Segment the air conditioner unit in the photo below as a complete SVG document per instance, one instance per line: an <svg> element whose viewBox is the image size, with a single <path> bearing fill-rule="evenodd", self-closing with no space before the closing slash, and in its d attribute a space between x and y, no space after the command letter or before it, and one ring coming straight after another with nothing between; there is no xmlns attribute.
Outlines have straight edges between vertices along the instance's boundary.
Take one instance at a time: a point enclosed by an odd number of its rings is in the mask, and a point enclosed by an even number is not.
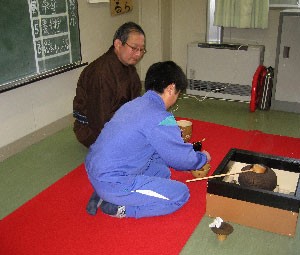
<svg viewBox="0 0 300 255"><path fill-rule="evenodd" d="M188 45L187 68L187 73L188 83L187 94L190 94L210 97L249 102L250 100L253 75L259 65L263 64L264 54L264 46L260 45L249 45L217 43L209 43L193 42Z"/></svg>

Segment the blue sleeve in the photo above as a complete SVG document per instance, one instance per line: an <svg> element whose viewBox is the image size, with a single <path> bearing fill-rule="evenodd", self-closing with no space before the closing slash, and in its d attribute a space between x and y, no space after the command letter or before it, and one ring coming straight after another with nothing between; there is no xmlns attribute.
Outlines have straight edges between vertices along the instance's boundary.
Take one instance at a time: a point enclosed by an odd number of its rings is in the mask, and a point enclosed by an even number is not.
<svg viewBox="0 0 300 255"><path fill-rule="evenodd" d="M206 164L207 160L206 155L200 152L195 152L191 143L184 143L184 142L181 136L181 132L173 116L169 116L156 127L152 130L151 135L150 142L156 151L165 162L169 166L177 170L193 170L202 168Z"/></svg>

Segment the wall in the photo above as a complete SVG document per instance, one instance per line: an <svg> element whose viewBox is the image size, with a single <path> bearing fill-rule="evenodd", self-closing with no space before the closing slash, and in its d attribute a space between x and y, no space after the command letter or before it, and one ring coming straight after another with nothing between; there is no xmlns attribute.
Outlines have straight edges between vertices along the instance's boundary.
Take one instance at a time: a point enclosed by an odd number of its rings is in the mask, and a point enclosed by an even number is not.
<svg viewBox="0 0 300 255"><path fill-rule="evenodd" d="M172 59L178 63L186 70L187 55L186 51L187 43L195 41L205 41L206 35L206 20L207 0L192 0L188 1L180 0L172 0L173 5L172 8ZM265 50L264 65L275 67L275 62L278 27L279 21L280 8L271 8L269 14L269 25L268 29L247 29L225 28L223 42L233 42L258 45L265 45Z"/></svg>
<svg viewBox="0 0 300 255"><path fill-rule="evenodd" d="M162 54L162 60L166 61L171 59L172 41L172 14L172 0L164 0L162 1L161 2L161 16L162 28L161 32L162 38L162 45L163 49Z"/></svg>
<svg viewBox="0 0 300 255"><path fill-rule="evenodd" d="M139 65L140 65L140 79L144 80L145 75L150 65L158 61L162 61L162 43L161 28L162 24L161 19L161 1L165 0L140 0L140 11L139 22L143 29L146 35L146 44L147 54L145 54Z"/></svg>
<svg viewBox="0 0 300 255"><path fill-rule="evenodd" d="M247 44L260 45L265 45L264 64L266 66L270 66L275 67L275 61L277 42L277 37L279 21L279 17L281 9L278 8L274 9L270 9L269 16L268 29L248 29L226 28L224 30L224 37L223 42L230 42L234 43L235 42Z"/></svg>
<svg viewBox="0 0 300 255"><path fill-rule="evenodd" d="M204 41L206 33L206 20L207 0L192 0L188 1L180 0L172 0L172 34L171 32L172 49L171 58L182 67L184 71L186 70L187 56L187 43L194 41Z"/></svg>
<svg viewBox="0 0 300 255"><path fill-rule="evenodd" d="M84 62L90 62L106 51L111 44L114 31L123 23L130 20L140 23L145 31L146 35L146 45L148 52L137 67L142 81L148 68L153 62L171 59L179 64L185 71L187 60L187 43L194 41L205 41L206 33L206 20L207 0L201 0L135 0L133 11L123 15L110 17L109 3L88 4L86 0L79 0L79 14L81 37L82 54ZM72 111L72 101L75 94L76 83L82 68L80 68L0 94L0 114L2 118L0 129L0 162L1 160L1 148L10 144L26 136L31 135L30 139L34 139L34 132L60 119L70 115ZM259 29L225 29L224 41L254 44L262 44L266 46L265 55L265 65L275 66L277 34L279 19L279 8L270 11L269 22L269 28L265 30Z"/></svg>
<svg viewBox="0 0 300 255"><path fill-rule="evenodd" d="M64 117L71 114L72 110L72 103L75 92L76 84L82 68L68 72L9 91L0 94L0 115L2 119L0 129L0 148L10 144L27 135L31 134L39 129ZM82 52L83 62L90 62L100 55L105 52L112 43L113 34L118 27L123 23L130 20L138 22L139 16L139 1L135 1L133 11L129 13L112 17L110 14L109 3L88 4L86 0L78 0ZM0 151L0 161L2 154Z"/></svg>

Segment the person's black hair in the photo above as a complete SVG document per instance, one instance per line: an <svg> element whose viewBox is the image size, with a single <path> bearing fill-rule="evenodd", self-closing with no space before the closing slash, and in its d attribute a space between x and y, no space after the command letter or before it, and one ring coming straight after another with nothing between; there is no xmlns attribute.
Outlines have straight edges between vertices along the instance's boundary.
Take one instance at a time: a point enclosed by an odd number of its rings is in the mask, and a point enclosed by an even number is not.
<svg viewBox="0 0 300 255"><path fill-rule="evenodd" d="M153 90L161 94L167 86L173 83L175 84L176 91L182 91L186 89L187 85L187 80L185 75L181 68L175 62L171 61L167 61L163 62L157 62L150 66L146 74L145 83L145 89L146 91L151 90Z"/></svg>
<svg viewBox="0 0 300 255"><path fill-rule="evenodd" d="M136 32L143 35L145 38L145 34L142 28L137 24L133 22L127 22L120 26L115 33L114 37L113 38L113 44L115 40L118 39L122 42L122 46L123 44L124 46L127 41L130 33L132 32Z"/></svg>

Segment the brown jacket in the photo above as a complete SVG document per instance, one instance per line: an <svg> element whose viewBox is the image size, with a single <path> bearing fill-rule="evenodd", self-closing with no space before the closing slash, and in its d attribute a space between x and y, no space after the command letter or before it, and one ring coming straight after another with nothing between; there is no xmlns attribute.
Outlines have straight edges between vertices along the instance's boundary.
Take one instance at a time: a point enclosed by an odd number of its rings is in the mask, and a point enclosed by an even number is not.
<svg viewBox="0 0 300 255"><path fill-rule="evenodd" d="M79 78L76 90L76 95L73 101L73 111L85 117L87 123L85 123L75 120L74 125L74 131L78 141L88 147L95 142L106 122L110 120L114 113L125 103L141 95L141 82L136 70L135 66L126 66L121 63L114 52L114 48L112 45L107 52L91 63L84 69Z"/></svg>

